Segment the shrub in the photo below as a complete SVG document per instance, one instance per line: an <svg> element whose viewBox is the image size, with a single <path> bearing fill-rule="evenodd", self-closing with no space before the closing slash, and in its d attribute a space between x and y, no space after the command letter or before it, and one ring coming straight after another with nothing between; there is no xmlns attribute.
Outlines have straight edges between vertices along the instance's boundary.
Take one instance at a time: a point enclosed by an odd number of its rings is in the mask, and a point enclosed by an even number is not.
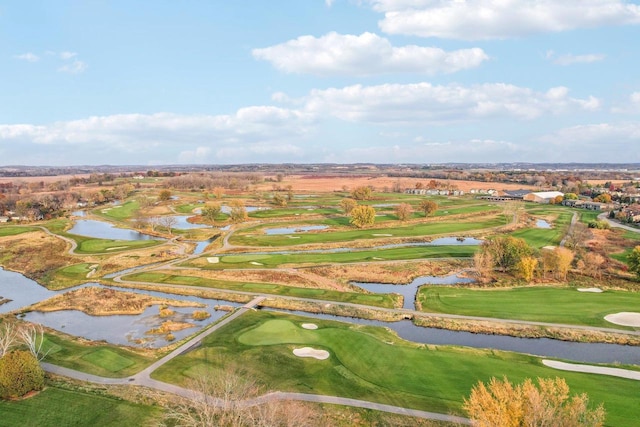
<svg viewBox="0 0 640 427"><path fill-rule="evenodd" d="M40 390L44 387L44 373L37 360L30 351L17 350L7 353L0 360L0 398L3 399L17 398L23 396L31 391Z"/></svg>

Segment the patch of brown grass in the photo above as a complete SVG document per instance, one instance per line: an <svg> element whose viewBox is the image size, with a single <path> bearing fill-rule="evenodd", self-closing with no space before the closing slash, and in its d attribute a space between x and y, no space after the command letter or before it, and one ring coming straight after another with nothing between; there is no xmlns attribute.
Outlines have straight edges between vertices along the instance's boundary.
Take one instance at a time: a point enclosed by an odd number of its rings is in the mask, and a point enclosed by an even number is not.
<svg viewBox="0 0 640 427"><path fill-rule="evenodd" d="M161 298L129 292L117 291L112 289L93 287L87 287L60 294L32 306L30 310L43 311L78 310L93 316L123 314L140 314L148 307L154 305L162 305L180 307L202 307L202 304L188 301L173 300L165 298Z"/></svg>
<svg viewBox="0 0 640 427"><path fill-rule="evenodd" d="M195 325L185 322L178 322L169 320L162 323L160 327L152 329L146 332L148 334L158 335L169 334L172 332L174 332L190 328L195 327Z"/></svg>

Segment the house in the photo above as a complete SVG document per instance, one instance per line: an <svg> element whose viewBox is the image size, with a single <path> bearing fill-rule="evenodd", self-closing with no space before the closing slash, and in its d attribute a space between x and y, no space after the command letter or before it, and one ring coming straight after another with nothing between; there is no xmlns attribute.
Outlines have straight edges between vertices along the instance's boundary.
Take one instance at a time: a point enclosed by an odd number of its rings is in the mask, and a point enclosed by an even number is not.
<svg viewBox="0 0 640 427"><path fill-rule="evenodd" d="M524 189L521 189L517 190L510 190L504 191L503 197L508 197L512 199L524 199L524 196L531 193L531 191L529 190Z"/></svg>
<svg viewBox="0 0 640 427"><path fill-rule="evenodd" d="M0 216L0 223L4 223L8 222L10 218L6 216Z"/></svg>
<svg viewBox="0 0 640 427"><path fill-rule="evenodd" d="M632 222L640 222L640 204L634 204L627 207L622 210L623 215L625 216L627 221Z"/></svg>
<svg viewBox="0 0 640 427"><path fill-rule="evenodd" d="M538 203L549 203L558 197L564 197L564 193L557 191L547 191L545 192L535 192L529 193L523 196L523 200Z"/></svg>

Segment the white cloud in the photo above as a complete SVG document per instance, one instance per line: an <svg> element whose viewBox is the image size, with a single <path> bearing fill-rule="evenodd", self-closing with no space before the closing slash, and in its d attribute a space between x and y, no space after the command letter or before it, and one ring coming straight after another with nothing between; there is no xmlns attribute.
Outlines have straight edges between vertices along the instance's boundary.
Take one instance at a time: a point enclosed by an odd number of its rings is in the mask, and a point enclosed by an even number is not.
<svg viewBox="0 0 640 427"><path fill-rule="evenodd" d="M183 162L196 162L200 159L209 159L214 154L219 159L225 148L233 149L236 157L244 151L254 156L252 160L256 161L261 153L277 152L286 148L289 152L295 151L289 141L303 139L313 125L312 117L302 112L269 106L255 106L238 110L235 114L212 116L190 116L162 113L148 115L140 114L130 114L90 117L86 119L53 123L48 125L14 124L0 125L0 148L8 147L33 146L38 152L59 153L70 150L73 155L84 153L83 162L97 164L110 155L120 159L125 152L131 161L145 163L150 156L164 157ZM86 159L93 157L93 161Z"/></svg>
<svg viewBox="0 0 640 427"><path fill-rule="evenodd" d="M606 123L582 125L562 129L554 133L540 137L538 141L545 145L539 146L540 152L555 155L554 159L569 162L592 161L597 160L603 162L640 162L640 151L635 147L640 147L640 122L624 122L622 123Z"/></svg>
<svg viewBox="0 0 640 427"><path fill-rule="evenodd" d="M23 60L29 62L35 62L39 61L40 57L30 52L28 52L23 54L17 55L15 57L16 59Z"/></svg>
<svg viewBox="0 0 640 427"><path fill-rule="evenodd" d="M629 114L640 114L640 92L635 92L630 94L627 101L623 104L614 107L610 110L614 113Z"/></svg>
<svg viewBox="0 0 640 427"><path fill-rule="evenodd" d="M598 62L603 60L607 57L602 54L588 54L578 55L568 54L558 55L552 51L548 51L545 58L558 65L566 66L574 64L580 64Z"/></svg>
<svg viewBox="0 0 640 427"><path fill-rule="evenodd" d="M386 33L469 40L503 39L541 33L565 31L582 28L636 24L640 24L640 6L625 0L457 0L368 0L375 10L386 15L379 23L380 28Z"/></svg>
<svg viewBox="0 0 640 427"><path fill-rule="evenodd" d="M304 100L306 111L319 116L331 116L351 122L392 123L446 123L495 117L503 118L533 119L546 114L559 114L584 110L591 111L599 108L600 102L597 98L578 99L569 97L567 88L562 87L552 88L546 92L537 92L531 89L502 83L465 86L455 84L440 86L424 82L413 84L386 84L374 86L355 85L342 88L331 88L323 90L313 90Z"/></svg>
<svg viewBox="0 0 640 427"><path fill-rule="evenodd" d="M325 2L326 6L330 8L333 4L336 1L334 0L325 0Z"/></svg>
<svg viewBox="0 0 640 427"><path fill-rule="evenodd" d="M77 53L73 52L65 51L59 53L59 55L61 59L66 60L73 58L77 56Z"/></svg>
<svg viewBox="0 0 640 427"><path fill-rule="evenodd" d="M58 71L71 74L78 74L84 72L89 66L83 61L79 60L75 60L72 62L64 65L58 68Z"/></svg>
<svg viewBox="0 0 640 427"><path fill-rule="evenodd" d="M431 75L445 73L452 73L464 69L475 68L489 58L481 48L464 49L448 52L439 48L411 45L400 47L393 47L387 39L372 33L366 32L360 35L345 35L332 32L318 38L308 35L273 46L252 51L253 57L271 62L278 69L292 73L306 73L324 76L331 75L368 75L384 73L404 72L419 73Z"/></svg>

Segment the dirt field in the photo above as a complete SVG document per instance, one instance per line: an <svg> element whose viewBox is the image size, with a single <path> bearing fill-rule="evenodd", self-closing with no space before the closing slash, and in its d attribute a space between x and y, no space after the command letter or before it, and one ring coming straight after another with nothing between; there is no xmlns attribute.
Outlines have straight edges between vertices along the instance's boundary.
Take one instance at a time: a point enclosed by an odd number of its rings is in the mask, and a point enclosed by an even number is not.
<svg viewBox="0 0 640 427"><path fill-rule="evenodd" d="M68 180L72 178L88 178L91 174L78 174L74 175L68 175L46 176L22 177L0 177L0 183L13 182L24 182L28 183L33 182L43 182L48 183Z"/></svg>
<svg viewBox="0 0 640 427"><path fill-rule="evenodd" d="M414 188L417 182L421 182L426 185L430 179L383 177L319 177L303 175L293 175L285 177L283 181L277 184L282 187L291 185L294 191L325 192L332 191L340 191L346 186L349 190L361 186L372 186L381 191L384 187L392 188L395 183L399 182L402 188ZM437 180L440 182L455 185L459 189L467 192L472 189L493 189L500 190L529 189L536 190L537 187L518 184L509 184L485 182L452 180ZM264 183L258 186L258 189L266 191L272 189L273 183Z"/></svg>

